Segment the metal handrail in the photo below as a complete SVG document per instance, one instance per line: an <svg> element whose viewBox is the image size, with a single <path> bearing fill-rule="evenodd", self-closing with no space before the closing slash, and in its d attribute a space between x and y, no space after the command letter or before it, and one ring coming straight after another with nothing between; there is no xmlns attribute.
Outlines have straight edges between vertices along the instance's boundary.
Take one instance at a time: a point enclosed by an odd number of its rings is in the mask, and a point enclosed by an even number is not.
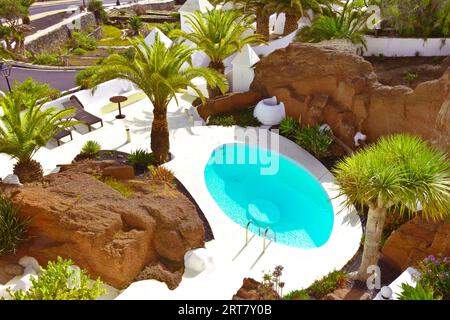
<svg viewBox="0 0 450 320"><path fill-rule="evenodd" d="M271 240L276 242L276 232L271 229L269 225L265 230L263 240L263 253L265 252L266 248L266 238L273 239ZM270 237L270 234L268 237L268 232L271 231L273 232L273 238Z"/></svg>
<svg viewBox="0 0 450 320"><path fill-rule="evenodd" d="M246 239L245 244L247 245L249 241L248 238L248 233L250 225L253 224L257 226L258 226L258 234L261 235L261 227L255 222L251 219L250 219L247 224L246 227Z"/></svg>

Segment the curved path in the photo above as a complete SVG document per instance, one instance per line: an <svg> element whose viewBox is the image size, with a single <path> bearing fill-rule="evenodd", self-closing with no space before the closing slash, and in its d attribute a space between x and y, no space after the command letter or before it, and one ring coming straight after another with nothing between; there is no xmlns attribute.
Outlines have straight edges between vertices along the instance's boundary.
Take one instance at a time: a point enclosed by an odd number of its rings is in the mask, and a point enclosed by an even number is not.
<svg viewBox="0 0 450 320"><path fill-rule="evenodd" d="M17 67L13 67L11 71L11 76L8 78L12 86L15 80L22 82L28 78L32 78L36 81L49 84L49 85L62 91L70 89L76 86L75 81L75 75L79 72L75 70L49 70L29 69ZM0 76L0 90L4 92L8 91L7 85L6 81L4 77Z"/></svg>
<svg viewBox="0 0 450 320"><path fill-rule="evenodd" d="M78 6L82 4L83 4L83 0L75 0L71 1L50 1L46 3L40 2L35 3L30 9L30 15L33 15L46 12L66 9L70 6L76 5ZM103 3L106 5L116 4L116 0L103 0ZM124 4L128 3L128 1L121 0L121 3ZM86 5L88 2L88 0L85 0Z"/></svg>

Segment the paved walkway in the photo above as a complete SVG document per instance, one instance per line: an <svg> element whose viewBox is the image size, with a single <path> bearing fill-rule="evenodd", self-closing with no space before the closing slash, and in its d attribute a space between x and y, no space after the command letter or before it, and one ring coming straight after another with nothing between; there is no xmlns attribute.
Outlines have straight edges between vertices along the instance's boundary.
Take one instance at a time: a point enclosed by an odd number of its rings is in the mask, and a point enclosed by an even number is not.
<svg viewBox="0 0 450 320"><path fill-rule="evenodd" d="M195 277L186 273L179 287L171 292L164 283L153 280L140 281L132 284L125 292L120 295L118 299L230 299L239 288L244 277L252 277L260 280L264 271L272 270L277 265L284 265L283 280L286 284L285 292L308 286L316 279L325 275L334 269L341 269L353 256L358 249L362 233L360 222L356 212L344 209L339 198L334 198L337 194L332 175L316 159L292 142L279 136L274 137L280 139L280 152L294 160L313 174L320 182L329 195L335 212L334 226L329 241L320 248L308 249L295 248L272 242L262 256L262 238L257 236L244 248L245 229L233 222L218 206L208 192L204 179L204 168L212 151L222 144L241 140L235 136L236 128L192 126L192 120L186 114L183 108L190 108L192 99L188 96L179 96L181 106L177 107L173 100L168 109L171 149L175 159L166 164L190 192L205 214L215 235L215 240L208 242L206 247L213 258L214 263L209 270ZM124 108L123 112L127 117L123 120L115 120L115 112L103 116L105 127L89 133L80 127L81 133L74 133L74 140L59 147L51 144L37 152L35 159L43 164L45 173L51 172L58 164L69 163L78 153L85 141L92 140L99 141L104 149L116 149L127 152L140 148L148 149L150 144L150 130L153 117L151 103L145 99L137 103ZM0 178L12 171L12 163L7 156L0 154ZM131 143L126 142L125 125L130 128L132 139Z"/></svg>

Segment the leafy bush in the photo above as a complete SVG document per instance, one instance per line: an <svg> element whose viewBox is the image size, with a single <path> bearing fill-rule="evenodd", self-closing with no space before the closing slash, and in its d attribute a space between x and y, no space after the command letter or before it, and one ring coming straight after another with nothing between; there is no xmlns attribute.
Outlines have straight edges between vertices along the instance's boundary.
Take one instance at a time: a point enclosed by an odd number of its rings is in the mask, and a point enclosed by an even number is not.
<svg viewBox="0 0 450 320"><path fill-rule="evenodd" d="M89 0L87 7L88 11L93 13L95 17L97 24L101 23L99 22L104 22L108 20L108 16L105 9L104 10L103 1L99 0Z"/></svg>
<svg viewBox="0 0 450 320"><path fill-rule="evenodd" d="M120 55L128 59L129 60L134 60L134 59L136 55L136 50L133 48L129 48L124 51L120 53Z"/></svg>
<svg viewBox="0 0 450 320"><path fill-rule="evenodd" d="M155 160L153 154L146 151L146 150L142 149L138 149L136 150L131 152L128 157L127 160L134 166L143 166L147 167L154 164Z"/></svg>
<svg viewBox="0 0 450 320"><path fill-rule="evenodd" d="M152 176L152 180L154 181L161 182L165 182L171 184L175 181L175 177L172 171L162 166L155 167L150 165L149 170Z"/></svg>
<svg viewBox="0 0 450 320"><path fill-rule="evenodd" d="M94 158L97 157L101 149L101 145L98 142L90 140L83 145L79 153L90 158Z"/></svg>
<svg viewBox="0 0 450 320"><path fill-rule="evenodd" d="M317 158L321 158L327 155L329 148L333 141L332 132L327 129L321 129L319 125L312 127L307 126L302 129L298 130L295 136L296 142L302 147L313 154Z"/></svg>
<svg viewBox="0 0 450 320"><path fill-rule="evenodd" d="M372 0L371 3L378 5L381 10L381 15L388 25L396 30L400 36L407 37L419 37L423 38L436 37L447 37L450 33L450 0Z"/></svg>
<svg viewBox="0 0 450 320"><path fill-rule="evenodd" d="M28 105L30 101L39 100L49 101L59 98L61 94L60 90L53 88L48 84L35 81L31 78L27 78L24 82L15 81L11 92L7 94L12 97L19 97L23 101L25 105Z"/></svg>
<svg viewBox="0 0 450 320"><path fill-rule="evenodd" d="M408 83L410 83L419 78L419 77L418 73L413 73L408 71L404 73L403 80Z"/></svg>
<svg viewBox="0 0 450 320"><path fill-rule="evenodd" d="M97 40L86 33L82 32L74 32L72 36L72 38L70 42L70 47L74 49L81 49L89 51L95 50L97 47Z"/></svg>
<svg viewBox="0 0 450 320"><path fill-rule="evenodd" d="M450 257L441 258L437 258L433 256L429 256L422 261L418 263L416 268L420 273L420 279L417 281L421 284L426 288L432 288L434 292L435 298L439 296L445 299L450 299Z"/></svg>
<svg viewBox="0 0 450 320"><path fill-rule="evenodd" d="M311 298L307 290L305 289L301 289L303 290L297 290L291 291L283 297L283 300L310 300Z"/></svg>
<svg viewBox="0 0 450 320"><path fill-rule="evenodd" d="M28 291L24 292L22 289L14 293L7 289L12 300L93 300L106 293L102 282L99 278L91 284L86 270L79 270L72 267L73 262L59 257L55 262L50 261L45 269L41 268L43 272L37 279L31 278L32 286Z"/></svg>
<svg viewBox="0 0 450 320"><path fill-rule="evenodd" d="M58 55L54 54L38 54L34 59L32 63L36 65L43 65L58 66L62 66L63 64Z"/></svg>
<svg viewBox="0 0 450 320"><path fill-rule="evenodd" d="M280 134L284 136L284 137L291 138L295 136L295 134L299 128L299 124L298 121L291 117L285 117L281 122L279 126Z"/></svg>
<svg viewBox="0 0 450 320"><path fill-rule="evenodd" d="M107 177L104 181L105 185L106 184L113 189L120 193L123 197L128 198L132 197L134 193L132 189L130 188L125 184L113 178L109 177Z"/></svg>
<svg viewBox="0 0 450 320"><path fill-rule="evenodd" d="M365 2L347 0L342 8L336 8L332 3L328 3L323 9L323 14L315 16L310 26L307 26L299 30L295 38L300 41L307 42L317 43L325 40L344 39L351 41L354 44L363 44L366 48L366 41L364 36L367 29L366 24L373 14L373 12L366 10Z"/></svg>
<svg viewBox="0 0 450 320"><path fill-rule="evenodd" d="M313 296L319 299L330 293L331 293L337 289L342 288L345 286L349 279L348 274L343 271L338 271L336 270L331 272L327 275L320 279L315 281L308 289L308 293Z"/></svg>
<svg viewBox="0 0 450 320"><path fill-rule="evenodd" d="M76 56L82 56L86 54L87 52L88 51L82 48L74 48L76 49L72 50L72 54Z"/></svg>
<svg viewBox="0 0 450 320"><path fill-rule="evenodd" d="M235 125L243 127L257 127L262 124L253 116L253 109L249 109L247 110L240 110L233 112L229 114L224 114L212 116L208 118L207 125L213 125L224 126L226 127Z"/></svg>
<svg viewBox="0 0 450 320"><path fill-rule="evenodd" d="M85 69L78 72L75 78L76 84L82 88L83 89L91 88L92 87L93 79L95 78L97 70L97 67L90 67Z"/></svg>
<svg viewBox="0 0 450 320"><path fill-rule="evenodd" d="M430 287L424 286L420 283L417 283L416 287L414 287L408 284L402 282L401 287L402 291L399 295L399 300L441 300L441 297L435 297L435 295L434 290Z"/></svg>
<svg viewBox="0 0 450 320"><path fill-rule="evenodd" d="M15 251L19 243L25 239L25 235L28 229L30 222L29 220L20 219L19 214L20 208L14 206L11 200L0 195L0 255L11 252L15 253Z"/></svg>

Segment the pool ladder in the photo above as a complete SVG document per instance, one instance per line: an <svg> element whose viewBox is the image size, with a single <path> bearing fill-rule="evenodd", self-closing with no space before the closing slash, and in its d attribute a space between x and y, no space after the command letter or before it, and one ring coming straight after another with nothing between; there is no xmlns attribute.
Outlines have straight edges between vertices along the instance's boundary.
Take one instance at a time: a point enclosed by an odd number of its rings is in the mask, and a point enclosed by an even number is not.
<svg viewBox="0 0 450 320"><path fill-rule="evenodd" d="M246 225L245 246L249 243L252 238L250 239L249 240L248 234L250 226L253 224L258 227L258 234L259 236L263 236L263 250L262 252L264 253L267 247L266 244L266 239L276 242L277 239L276 232L269 227L271 226L267 226L262 234L262 230L261 226L255 222L251 219L250 219ZM270 230L272 233L271 235L269 232Z"/></svg>

